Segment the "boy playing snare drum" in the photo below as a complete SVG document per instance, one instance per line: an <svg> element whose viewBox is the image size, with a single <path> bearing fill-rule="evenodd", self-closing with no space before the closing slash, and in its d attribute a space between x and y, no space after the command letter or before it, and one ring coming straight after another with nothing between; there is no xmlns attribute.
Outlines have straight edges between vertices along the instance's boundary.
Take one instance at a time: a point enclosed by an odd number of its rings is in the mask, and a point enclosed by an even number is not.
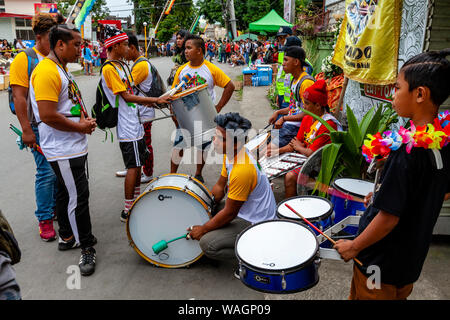
<svg viewBox="0 0 450 320"><path fill-rule="evenodd" d="M450 186L450 136L449 113L438 114L439 107L450 95L450 63L446 58L450 53L450 48L439 52L426 52L413 57L403 65L397 79L393 106L399 116L411 119L411 130L401 128L393 141L397 142L396 147L392 147L382 172L380 182L373 197L373 203L369 205L361 218L357 237L353 240L338 240L335 247L345 261L356 257L362 262L363 266L354 265L353 277L351 286L350 299L406 299L412 291L414 282L419 278L430 244L433 230L444 200L449 198ZM369 276L378 280L372 287L368 280ZM380 155L366 153L372 158ZM379 270L374 275L372 270Z"/></svg>

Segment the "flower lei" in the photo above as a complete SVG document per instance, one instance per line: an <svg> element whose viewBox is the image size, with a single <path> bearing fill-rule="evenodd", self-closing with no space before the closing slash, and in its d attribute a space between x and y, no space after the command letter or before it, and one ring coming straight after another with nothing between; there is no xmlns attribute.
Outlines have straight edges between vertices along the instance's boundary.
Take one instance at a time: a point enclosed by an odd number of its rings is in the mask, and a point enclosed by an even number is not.
<svg viewBox="0 0 450 320"><path fill-rule="evenodd" d="M450 143L450 113L447 109L447 111L439 113L437 118L433 120L433 124L429 124L422 126L415 126L411 120L411 126L409 130L402 127L397 131L387 131L382 134L378 132L374 135L368 134L363 146L362 147L362 153L368 163L370 162L375 158L382 160L387 158L392 150L397 150L405 143L407 153L410 153L413 147L419 147L427 149L441 149L445 146Z"/></svg>

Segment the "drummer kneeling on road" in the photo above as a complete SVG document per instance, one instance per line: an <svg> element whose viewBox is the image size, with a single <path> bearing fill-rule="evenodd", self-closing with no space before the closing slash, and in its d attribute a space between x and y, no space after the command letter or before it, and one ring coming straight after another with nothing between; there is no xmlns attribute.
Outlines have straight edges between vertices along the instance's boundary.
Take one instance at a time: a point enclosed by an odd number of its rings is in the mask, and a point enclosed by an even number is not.
<svg viewBox="0 0 450 320"><path fill-rule="evenodd" d="M269 181L254 159L248 152L244 146L248 131L251 127L251 122L236 113L229 113L222 115L217 115L215 119L217 126L213 142L215 150L224 156L222 171L219 179L212 189L212 193L217 204L225 197L225 189L228 183L228 193L224 208L220 211L210 220L201 226L197 225L188 229L190 238L200 240L200 246L207 257L217 260L225 260L236 259L235 252L235 241L240 232L251 225L263 221L275 219L276 203Z"/></svg>

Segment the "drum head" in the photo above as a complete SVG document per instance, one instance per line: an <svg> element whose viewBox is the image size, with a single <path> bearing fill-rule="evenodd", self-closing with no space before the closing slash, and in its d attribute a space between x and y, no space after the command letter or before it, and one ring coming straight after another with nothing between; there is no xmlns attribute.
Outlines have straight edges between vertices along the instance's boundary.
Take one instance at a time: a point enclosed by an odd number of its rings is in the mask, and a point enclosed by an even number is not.
<svg viewBox="0 0 450 320"><path fill-rule="evenodd" d="M301 221L302 219L284 205L287 204L289 205L304 217L310 221L314 222L320 220L328 218L331 214L333 210L333 206L331 202L324 198L313 196L299 196L290 198L283 201L278 205L277 212L277 216L280 218L297 220Z"/></svg>
<svg viewBox="0 0 450 320"><path fill-rule="evenodd" d="M168 248L164 250L157 255L153 252L152 246L162 240L168 241L186 234L189 227L193 225L201 225L209 220L209 213L202 204L192 195L175 188L165 187L146 192L137 199L132 208L127 223L127 230L129 239L133 242L135 250L145 259L150 262L159 266L170 268L182 267L191 264L197 260L203 255L198 241L183 239L177 240L168 244Z"/></svg>
<svg viewBox="0 0 450 320"><path fill-rule="evenodd" d="M255 268L259 269L272 271L287 270L297 268L305 264L313 259L318 251L318 242L313 232L303 225L297 222L285 220L273 220L259 223L249 227L240 234L236 242L236 252L239 259L245 263Z"/></svg>
<svg viewBox="0 0 450 320"><path fill-rule="evenodd" d="M368 181L351 178L340 178L335 180L333 184L335 188L344 193L348 193L354 196L358 197L363 198L367 195L374 190L374 183Z"/></svg>

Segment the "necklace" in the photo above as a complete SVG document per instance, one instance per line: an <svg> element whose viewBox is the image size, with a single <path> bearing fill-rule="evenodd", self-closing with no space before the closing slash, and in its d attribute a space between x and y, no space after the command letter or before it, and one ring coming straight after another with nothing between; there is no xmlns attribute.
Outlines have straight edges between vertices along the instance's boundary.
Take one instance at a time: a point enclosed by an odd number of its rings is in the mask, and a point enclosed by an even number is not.
<svg viewBox="0 0 450 320"><path fill-rule="evenodd" d="M387 131L382 134L379 132L374 135L368 134L363 146L362 147L362 153L368 163L370 162L375 158L382 160L387 158L391 152L399 149L405 143L407 153L410 153L412 148L416 147L428 149L441 149L445 146L450 143L450 113L447 109L447 111L439 113L437 118L435 118L433 122L434 123L416 127L411 120L410 122L411 126L408 130L401 126L398 131Z"/></svg>

